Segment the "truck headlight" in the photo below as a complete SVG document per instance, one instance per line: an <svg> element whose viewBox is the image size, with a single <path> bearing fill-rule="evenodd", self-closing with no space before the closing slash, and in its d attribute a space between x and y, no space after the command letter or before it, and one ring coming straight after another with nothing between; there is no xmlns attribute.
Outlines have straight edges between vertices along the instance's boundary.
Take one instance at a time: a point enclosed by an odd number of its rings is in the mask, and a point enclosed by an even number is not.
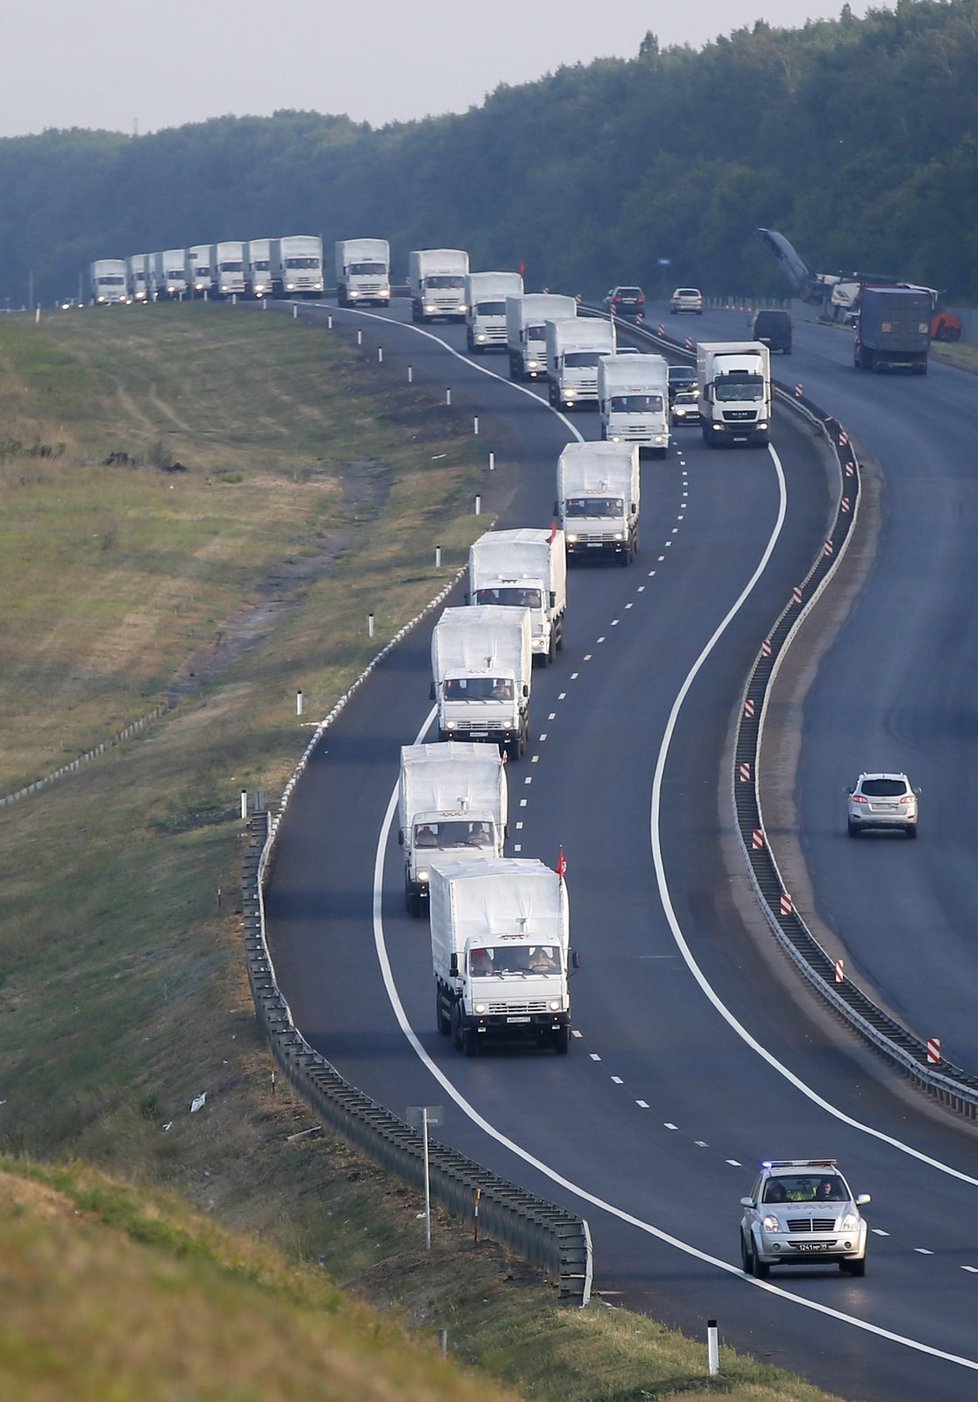
<svg viewBox="0 0 978 1402"><path fill-rule="evenodd" d="M473 1007L474 1014L481 1016L485 1014L487 1010L487 1005L484 1003L476 1003Z"/></svg>
<svg viewBox="0 0 978 1402"><path fill-rule="evenodd" d="M620 531L615 532L613 537L616 541L620 541L624 539L624 533Z"/></svg>
<svg viewBox="0 0 978 1402"><path fill-rule="evenodd" d="M580 537L576 533L568 533L566 538L569 543L576 543Z"/></svg>
<svg viewBox="0 0 978 1402"><path fill-rule="evenodd" d="M347 296L349 300L353 300L357 299L360 295L358 289L352 288L347 291Z"/></svg>
<svg viewBox="0 0 978 1402"><path fill-rule="evenodd" d="M417 875L418 882L427 884L430 879L430 875L428 869L419 869Z"/></svg>
<svg viewBox="0 0 978 1402"><path fill-rule="evenodd" d="M458 721L454 720L447 720L445 724L445 729L454 729L458 727Z"/></svg>
<svg viewBox="0 0 978 1402"><path fill-rule="evenodd" d="M553 1013L559 1012L561 1009L561 1001L558 999L554 999L548 1004L549 1010Z"/></svg>

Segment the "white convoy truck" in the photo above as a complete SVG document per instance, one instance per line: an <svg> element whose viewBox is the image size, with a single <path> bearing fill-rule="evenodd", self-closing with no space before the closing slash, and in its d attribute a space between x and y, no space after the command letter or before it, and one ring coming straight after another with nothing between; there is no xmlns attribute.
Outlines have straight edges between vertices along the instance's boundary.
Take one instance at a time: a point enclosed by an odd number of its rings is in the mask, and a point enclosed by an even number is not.
<svg viewBox="0 0 978 1402"><path fill-rule="evenodd" d="M444 740L490 741L515 759L521 757L527 747L532 670L531 619L528 609L488 605L445 609L433 630L431 647L432 665L432 699L437 702L439 739Z"/></svg>
<svg viewBox="0 0 978 1402"><path fill-rule="evenodd" d="M272 295L278 298L322 298L325 287L322 240L319 236L305 235L272 238L270 251Z"/></svg>
<svg viewBox="0 0 978 1402"><path fill-rule="evenodd" d="M334 267L338 306L367 304L389 306L391 298L390 269L390 251L388 240L373 238L353 238L334 242Z"/></svg>
<svg viewBox="0 0 978 1402"><path fill-rule="evenodd" d="M137 303L145 303L149 298L148 254L130 255L126 260L127 274L127 289L130 300Z"/></svg>
<svg viewBox="0 0 978 1402"><path fill-rule="evenodd" d="M546 322L547 370L550 405L569 409L585 405L598 407L598 362L602 357L615 355L616 335L614 323L604 319L578 317Z"/></svg>
<svg viewBox="0 0 978 1402"><path fill-rule="evenodd" d="M602 438L610 442L632 442L650 450L653 457L665 458L670 442L670 416L668 386L668 365L663 356L656 354L637 354L601 358L598 367L598 396Z"/></svg>
<svg viewBox="0 0 978 1402"><path fill-rule="evenodd" d="M488 1042L530 1038L565 1055L570 1045L569 967L579 964L570 947L568 898L563 877L537 860L512 858L472 863L440 858L431 863L429 912L438 1030L469 1056L477 1054Z"/></svg>
<svg viewBox="0 0 978 1402"><path fill-rule="evenodd" d="M246 245L245 272L246 296L259 301L272 295L271 270L271 238L248 240Z"/></svg>
<svg viewBox="0 0 978 1402"><path fill-rule="evenodd" d="M769 347L760 341L699 343L697 347L697 377L699 385L699 403L703 440L711 446L744 442L762 447L770 442L772 406L772 391Z"/></svg>
<svg viewBox="0 0 978 1402"><path fill-rule="evenodd" d="M211 296L220 299L236 295L244 295L245 289L244 264L245 260L245 244L240 241L223 241L211 245L209 256L210 281L209 290Z"/></svg>
<svg viewBox="0 0 978 1402"><path fill-rule="evenodd" d="M510 378L515 381L525 381L545 377L547 366L545 324L547 320L573 319L577 317L577 303L575 297L546 293L533 293L520 296L506 296L506 327L510 372Z"/></svg>
<svg viewBox="0 0 978 1402"><path fill-rule="evenodd" d="M211 245L195 245L186 249L186 277L188 288L194 297L207 297L211 291Z"/></svg>
<svg viewBox="0 0 978 1402"><path fill-rule="evenodd" d="M412 302L412 320L416 323L430 322L438 318L447 320L464 321L466 316L465 279L469 271L469 260L467 252L455 249L422 249L409 252L408 287Z"/></svg>
<svg viewBox="0 0 978 1402"><path fill-rule="evenodd" d="M150 255L150 284L153 298L158 301L178 299L187 292L186 267L186 255L183 248L160 251Z"/></svg>
<svg viewBox="0 0 978 1402"><path fill-rule="evenodd" d="M126 304L130 300L127 284L127 264L125 259L101 259L91 262L89 269L89 280L90 300L93 305Z"/></svg>
<svg viewBox="0 0 978 1402"><path fill-rule="evenodd" d="M631 564L638 550L639 537L640 489L639 449L637 443L585 442L567 444L558 458L555 514L564 534L569 558L614 557L623 565Z"/></svg>
<svg viewBox="0 0 978 1402"><path fill-rule="evenodd" d="M567 602L566 581L566 547L563 533L556 526L551 529L522 528L488 532L470 545L468 576L470 605L499 605L530 610L533 652L552 664L563 645L563 633Z"/></svg>
<svg viewBox="0 0 978 1402"><path fill-rule="evenodd" d="M468 274L465 281L466 323L467 348L471 354L489 350L505 350L507 345L506 302L508 296L521 296L523 292L523 280L519 272L486 271Z"/></svg>
<svg viewBox="0 0 978 1402"><path fill-rule="evenodd" d="M450 742L402 746L399 785L399 840L403 853L407 913L419 917L428 895L430 863L433 858L449 856L473 861L502 858L506 831L508 794L504 762L495 747L476 743Z"/></svg>

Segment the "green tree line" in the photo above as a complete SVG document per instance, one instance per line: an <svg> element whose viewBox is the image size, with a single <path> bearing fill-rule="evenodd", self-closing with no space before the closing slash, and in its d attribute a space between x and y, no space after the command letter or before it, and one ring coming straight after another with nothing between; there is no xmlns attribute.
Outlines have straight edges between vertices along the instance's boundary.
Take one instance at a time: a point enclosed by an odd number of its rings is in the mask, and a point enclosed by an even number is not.
<svg viewBox="0 0 978 1402"><path fill-rule="evenodd" d="M944 289L952 302L976 302L978 286L978 0L899 0L895 7L855 18L844 4L839 18L790 30L759 22L699 48L661 46L649 32L635 58L569 66L528 85L500 87L467 113L375 128L342 117L284 110L269 118L225 117L137 137L71 128L0 141L0 306L73 295L90 260L226 239L293 233L387 237L392 245L395 280L403 280L409 248L437 245L466 247L476 268L526 266L527 287L597 294L614 282L638 282L654 293L688 281L710 292L787 292L783 276L754 233L758 225L785 232L814 271L883 271Z"/></svg>

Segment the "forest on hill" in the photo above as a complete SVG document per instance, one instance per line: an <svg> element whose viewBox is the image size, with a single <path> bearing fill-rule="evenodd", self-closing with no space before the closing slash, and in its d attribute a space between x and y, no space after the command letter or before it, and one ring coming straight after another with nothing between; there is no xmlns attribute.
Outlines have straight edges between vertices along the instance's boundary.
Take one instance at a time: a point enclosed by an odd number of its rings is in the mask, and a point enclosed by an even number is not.
<svg viewBox="0 0 978 1402"><path fill-rule="evenodd" d="M405 277L408 249L436 245L468 248L474 268L526 266L526 286L598 294L615 281L640 282L653 293L687 282L712 293L787 292L783 276L754 233L758 225L782 230L814 271L873 270L941 288L957 304L978 302L978 0L899 0L894 10L873 10L859 20L844 5L839 19L788 30L761 21L698 49L661 46L650 31L635 58L564 67L534 83L500 87L469 112L373 129L342 116L284 110L268 118L223 117L141 136L73 129L0 140L0 308L78 294L80 274L90 261L206 242L294 233L386 237L391 241L395 281Z"/></svg>

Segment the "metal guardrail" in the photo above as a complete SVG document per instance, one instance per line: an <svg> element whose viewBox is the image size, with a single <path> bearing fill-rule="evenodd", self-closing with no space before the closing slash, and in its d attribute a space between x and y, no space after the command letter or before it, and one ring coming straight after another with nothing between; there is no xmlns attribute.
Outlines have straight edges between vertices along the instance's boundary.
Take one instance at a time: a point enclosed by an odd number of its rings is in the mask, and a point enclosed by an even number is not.
<svg viewBox="0 0 978 1402"><path fill-rule="evenodd" d="M914 1083L947 1108L970 1119L978 1119L978 1077L928 1049L928 1045L882 1009L838 967L807 926L786 889L764 823L760 797L759 766L765 717L773 683L804 619L836 571L852 536L858 516L860 485L859 463L843 426L805 395L801 386L773 383L779 401L800 413L823 432L839 466L840 487L834 522L817 558L763 640L743 694L735 744L732 792L741 846L759 905L778 943L817 994L854 1031ZM629 331L653 345L692 356L696 345L688 336L681 344L672 340L661 325L654 329L628 322ZM606 315L600 308L588 308L595 315Z"/></svg>

